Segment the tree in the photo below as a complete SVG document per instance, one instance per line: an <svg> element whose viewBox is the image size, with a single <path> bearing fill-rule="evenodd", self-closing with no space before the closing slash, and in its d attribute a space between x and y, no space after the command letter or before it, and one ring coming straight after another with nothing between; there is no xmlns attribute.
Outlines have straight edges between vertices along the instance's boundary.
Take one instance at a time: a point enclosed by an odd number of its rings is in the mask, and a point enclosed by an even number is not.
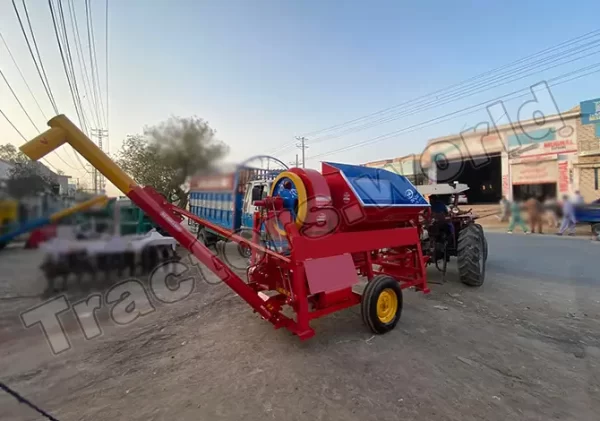
<svg viewBox="0 0 600 421"><path fill-rule="evenodd" d="M4 145L0 145L0 159L13 163L14 162L21 163L29 161L28 157L19 150L12 144L8 144Z"/></svg>
<svg viewBox="0 0 600 421"><path fill-rule="evenodd" d="M141 135L128 136L125 140L118 156L117 162L138 184L151 186L166 197L170 202L176 203L181 207L187 207L189 191L185 188L185 184L189 177L201 171L207 171L215 168L228 151L228 147L216 138L216 131L210 127L207 122L197 117L182 118L178 117L173 117L157 125L146 127Z"/></svg>
<svg viewBox="0 0 600 421"><path fill-rule="evenodd" d="M6 186L8 194L18 199L28 196L40 193L58 193L55 181L50 177L42 173L37 162L29 161L19 163L15 163L13 167L9 171L9 177L6 182Z"/></svg>
<svg viewBox="0 0 600 421"><path fill-rule="evenodd" d="M12 168L8 172L8 178L6 181L6 189L8 194L18 199L34 194L45 192L52 193L55 188L55 181L48 175L41 171L41 164L32 161L12 144L0 145L0 158L12 164Z"/></svg>

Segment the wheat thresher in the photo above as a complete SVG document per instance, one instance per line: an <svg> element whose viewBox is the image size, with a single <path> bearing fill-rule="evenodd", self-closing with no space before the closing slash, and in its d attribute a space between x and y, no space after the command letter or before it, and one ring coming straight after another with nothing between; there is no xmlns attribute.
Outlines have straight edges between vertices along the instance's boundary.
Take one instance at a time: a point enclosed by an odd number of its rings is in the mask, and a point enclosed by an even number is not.
<svg viewBox="0 0 600 421"><path fill-rule="evenodd" d="M421 251L419 213L430 206L406 178L389 172L371 168L329 163L324 163L321 173L308 169L293 168L280 174L272 185L270 195L255 202L259 209L254 215L252 242L161 200L150 187L140 187L112 161L64 115L49 120L50 129L22 146L20 150L36 161L67 141L98 170L210 270L218 276L257 312L277 328L285 327L303 340L315 335L310 325L311 320L361 303L363 321L374 333L384 333L394 328L400 317L402 309L402 290L410 287L428 294L425 267L427 260ZM252 250L247 281L243 280L180 224L181 214L239 243L246 243ZM362 294L356 291L360 276L366 277L368 282ZM268 241L260 243L260 233L264 225L268 231ZM286 306L293 310L295 317L283 314ZM276 240L277 248L268 247Z"/></svg>

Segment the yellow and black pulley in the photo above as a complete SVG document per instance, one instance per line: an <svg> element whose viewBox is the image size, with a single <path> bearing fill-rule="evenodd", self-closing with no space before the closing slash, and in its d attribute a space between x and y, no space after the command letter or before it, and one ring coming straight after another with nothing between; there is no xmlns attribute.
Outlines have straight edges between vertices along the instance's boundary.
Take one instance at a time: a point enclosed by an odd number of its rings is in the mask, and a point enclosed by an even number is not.
<svg viewBox="0 0 600 421"><path fill-rule="evenodd" d="M289 171L284 171L276 177L271 186L270 196L275 197L281 197L284 201L284 208L291 211L294 217L294 221L297 227L301 228L306 219L308 208L308 198L307 189L303 181L299 175ZM284 229L278 221L275 224L275 228L281 236L285 236L286 234Z"/></svg>

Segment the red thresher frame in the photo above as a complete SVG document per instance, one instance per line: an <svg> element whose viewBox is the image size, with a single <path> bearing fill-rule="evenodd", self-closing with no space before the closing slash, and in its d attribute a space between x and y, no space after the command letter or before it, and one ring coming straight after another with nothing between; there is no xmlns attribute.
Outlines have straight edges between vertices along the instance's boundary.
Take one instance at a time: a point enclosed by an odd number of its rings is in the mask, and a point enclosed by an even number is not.
<svg viewBox="0 0 600 421"><path fill-rule="evenodd" d="M370 278L379 273L391 275L399 281L402 288L414 287L425 293L429 292L426 281L425 260L422 255L417 227L334 233L317 239L303 237L287 212L271 212L270 218L276 216L285 229L289 248L289 258L260 245L258 240L261 215L255 214L254 241L250 242L241 236L215 225L169 203L151 188L139 186L66 117L60 114L47 122L51 128L21 147L22 151L32 159L37 160L67 142L158 224L253 308L263 318L271 322L276 328L285 327L302 339L311 338L315 332L310 326L311 320L360 303L362 296L351 289L359 282L359 274ZM181 214L237 243L244 243L253 250L252 268L267 270L266 276L251 280L247 283L180 224ZM289 304L296 313L295 320L282 314L282 304ZM278 295L267 297L261 291L277 286ZM283 279L282 273L291 274L291 279Z"/></svg>

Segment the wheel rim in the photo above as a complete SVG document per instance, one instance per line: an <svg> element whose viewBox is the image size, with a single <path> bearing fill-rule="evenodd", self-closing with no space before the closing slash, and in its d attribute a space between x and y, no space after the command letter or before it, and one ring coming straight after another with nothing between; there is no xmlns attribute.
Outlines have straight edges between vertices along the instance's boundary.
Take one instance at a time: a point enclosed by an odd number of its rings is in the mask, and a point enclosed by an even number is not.
<svg viewBox="0 0 600 421"><path fill-rule="evenodd" d="M390 288L385 288L380 294L377 301L377 316L379 320L383 323L388 323L392 321L397 314L398 306L398 298L394 290Z"/></svg>

